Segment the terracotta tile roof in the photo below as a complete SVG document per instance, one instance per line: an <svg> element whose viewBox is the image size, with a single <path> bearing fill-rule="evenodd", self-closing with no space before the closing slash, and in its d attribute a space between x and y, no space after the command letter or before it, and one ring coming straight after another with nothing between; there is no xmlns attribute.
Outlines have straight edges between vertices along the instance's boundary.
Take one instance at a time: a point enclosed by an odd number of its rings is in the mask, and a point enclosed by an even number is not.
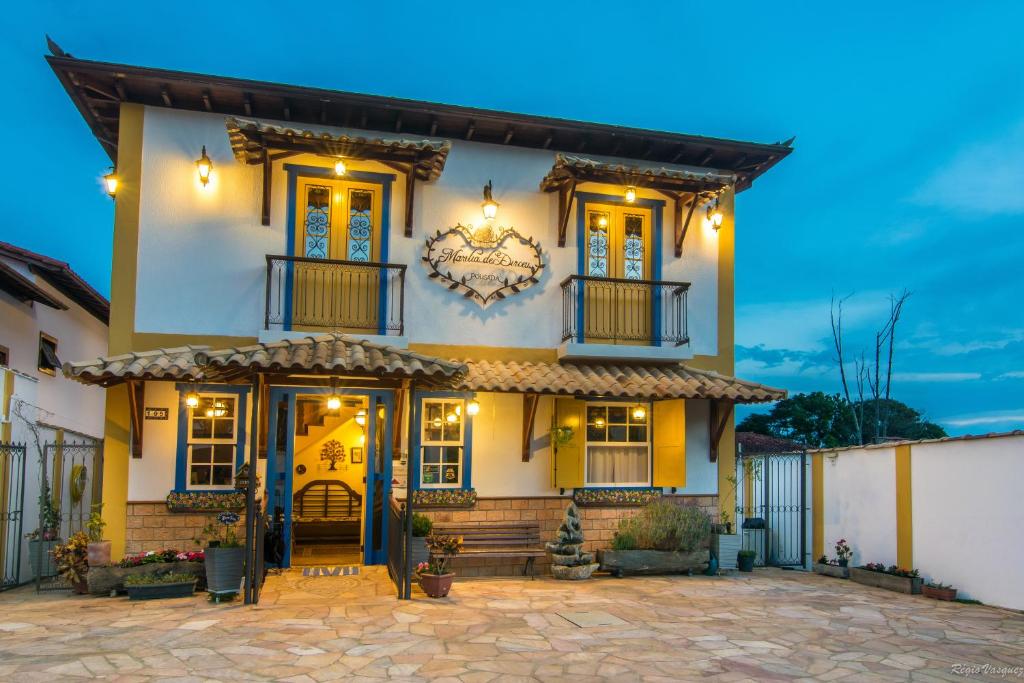
<svg viewBox="0 0 1024 683"><path fill-rule="evenodd" d="M65 363L63 369L66 376L88 384L112 385L131 379L182 381L222 381L227 377L243 375L250 371L317 374L357 373L381 377L422 378L449 380L465 371L465 365L455 361L448 361L335 333L218 350L205 346L187 346L124 354L75 363Z"/></svg>
<svg viewBox="0 0 1024 683"><path fill-rule="evenodd" d="M579 176L586 180L590 176L617 176L624 180L631 177L636 184L660 180L684 182L705 183L708 190L736 183L738 176L734 173L711 170L698 171L640 163L625 164L619 161L589 158L558 153L552 168L541 182L540 188L544 191L549 191L560 186L568 179Z"/></svg>
<svg viewBox="0 0 1024 683"><path fill-rule="evenodd" d="M22 302L29 302L34 301L59 310L67 310L68 307L10 266L0 260L0 290L4 291Z"/></svg>
<svg viewBox="0 0 1024 683"><path fill-rule="evenodd" d="M358 372L377 376L406 377L451 378L465 371L466 366L456 361L448 361L389 346L363 340L339 333L321 335L214 351L204 351L197 354L196 362L213 370L228 369L246 369L281 372L310 372L321 374Z"/></svg>
<svg viewBox="0 0 1024 683"><path fill-rule="evenodd" d="M319 151L325 154L357 158L373 158L382 153L404 155L417 166L418 177L425 180L433 180L440 176L452 144L448 141L377 136L371 137L340 135L306 129L302 130L267 124L256 121L227 117L226 124L229 140L237 160L248 165L262 163L264 150L282 146L296 149L306 147L311 151Z"/></svg>
<svg viewBox="0 0 1024 683"><path fill-rule="evenodd" d="M78 362L67 362L62 366L65 376L87 384L114 385L129 379L141 379L187 381L201 380L204 376L203 369L195 363L196 353L208 350L209 346L183 346L172 348L164 348L141 352L133 352Z"/></svg>
<svg viewBox="0 0 1024 683"><path fill-rule="evenodd" d="M469 361L466 375L455 386L464 390L532 393L597 397L602 396L656 400L671 398L702 398L725 399L740 403L768 402L785 398L786 391L679 364L661 365L590 364L496 361Z"/></svg>
<svg viewBox="0 0 1024 683"><path fill-rule="evenodd" d="M0 242L0 255L19 261L28 265L32 272L46 281L103 323L108 325L109 317L109 302L74 271L69 264L29 250L4 242ZM67 308L58 302L57 308Z"/></svg>

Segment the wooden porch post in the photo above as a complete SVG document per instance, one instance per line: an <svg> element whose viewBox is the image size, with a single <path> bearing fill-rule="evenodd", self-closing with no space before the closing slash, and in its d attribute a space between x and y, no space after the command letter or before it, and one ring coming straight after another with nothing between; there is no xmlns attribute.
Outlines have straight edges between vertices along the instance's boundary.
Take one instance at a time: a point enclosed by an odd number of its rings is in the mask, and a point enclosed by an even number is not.
<svg viewBox="0 0 1024 683"><path fill-rule="evenodd" d="M250 394L252 398L252 411L250 419L249 442L249 479L246 492L246 520L245 565L244 604L252 604L256 601L257 589L255 583L257 575L256 564L263 559L253 557L257 546L255 534L261 531L255 528L256 510L256 491L259 445L259 433L262 390L262 375L256 373L252 379Z"/></svg>

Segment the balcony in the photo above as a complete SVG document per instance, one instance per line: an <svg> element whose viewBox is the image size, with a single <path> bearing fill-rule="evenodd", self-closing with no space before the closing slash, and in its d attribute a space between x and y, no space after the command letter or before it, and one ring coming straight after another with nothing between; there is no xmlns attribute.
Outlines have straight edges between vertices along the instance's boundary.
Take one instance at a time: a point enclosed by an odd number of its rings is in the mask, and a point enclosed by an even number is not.
<svg viewBox="0 0 1024 683"><path fill-rule="evenodd" d="M344 332L363 337L389 337L388 343L403 345L397 338L404 338L404 289L406 265L371 262L342 261L278 255L267 255L265 322L266 338L292 337L291 332L313 333L331 331Z"/></svg>
<svg viewBox="0 0 1024 683"><path fill-rule="evenodd" d="M689 283L679 282L611 278L571 275L562 282L562 344L559 350L560 357L587 359L627 358L636 360L673 361L688 357L687 302Z"/></svg>

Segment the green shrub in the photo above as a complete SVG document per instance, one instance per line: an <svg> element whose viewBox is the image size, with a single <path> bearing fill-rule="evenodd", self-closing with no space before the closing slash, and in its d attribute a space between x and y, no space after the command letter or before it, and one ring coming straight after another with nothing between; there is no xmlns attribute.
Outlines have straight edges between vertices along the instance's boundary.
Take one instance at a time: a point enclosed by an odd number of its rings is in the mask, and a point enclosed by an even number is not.
<svg viewBox="0 0 1024 683"><path fill-rule="evenodd" d="M747 549L738 551L737 556L747 558L752 558L756 557L756 551Z"/></svg>
<svg viewBox="0 0 1024 683"><path fill-rule="evenodd" d="M611 543L612 549L618 551L637 550L637 539L630 531L619 531L614 536Z"/></svg>
<svg viewBox="0 0 1024 683"><path fill-rule="evenodd" d="M635 549L649 549L667 551L691 551L700 547L707 541L711 532L711 518L702 510L694 506L679 506L667 501L656 501L643 508L637 516L619 521L618 535L633 538Z"/></svg>
<svg viewBox="0 0 1024 683"><path fill-rule="evenodd" d="M430 535L433 528L433 524L431 519L425 515L420 513L414 513L412 521L412 533L414 537L425 537Z"/></svg>

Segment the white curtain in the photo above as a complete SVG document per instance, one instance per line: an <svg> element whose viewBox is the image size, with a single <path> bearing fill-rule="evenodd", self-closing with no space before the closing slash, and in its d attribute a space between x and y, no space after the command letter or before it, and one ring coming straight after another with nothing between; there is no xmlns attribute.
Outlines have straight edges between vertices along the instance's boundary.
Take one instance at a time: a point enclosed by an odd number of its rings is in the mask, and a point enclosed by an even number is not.
<svg viewBox="0 0 1024 683"><path fill-rule="evenodd" d="M592 446L588 447L587 470L587 483L594 484L641 483L649 481L648 468L648 447L642 446L618 444L603 446Z"/></svg>

